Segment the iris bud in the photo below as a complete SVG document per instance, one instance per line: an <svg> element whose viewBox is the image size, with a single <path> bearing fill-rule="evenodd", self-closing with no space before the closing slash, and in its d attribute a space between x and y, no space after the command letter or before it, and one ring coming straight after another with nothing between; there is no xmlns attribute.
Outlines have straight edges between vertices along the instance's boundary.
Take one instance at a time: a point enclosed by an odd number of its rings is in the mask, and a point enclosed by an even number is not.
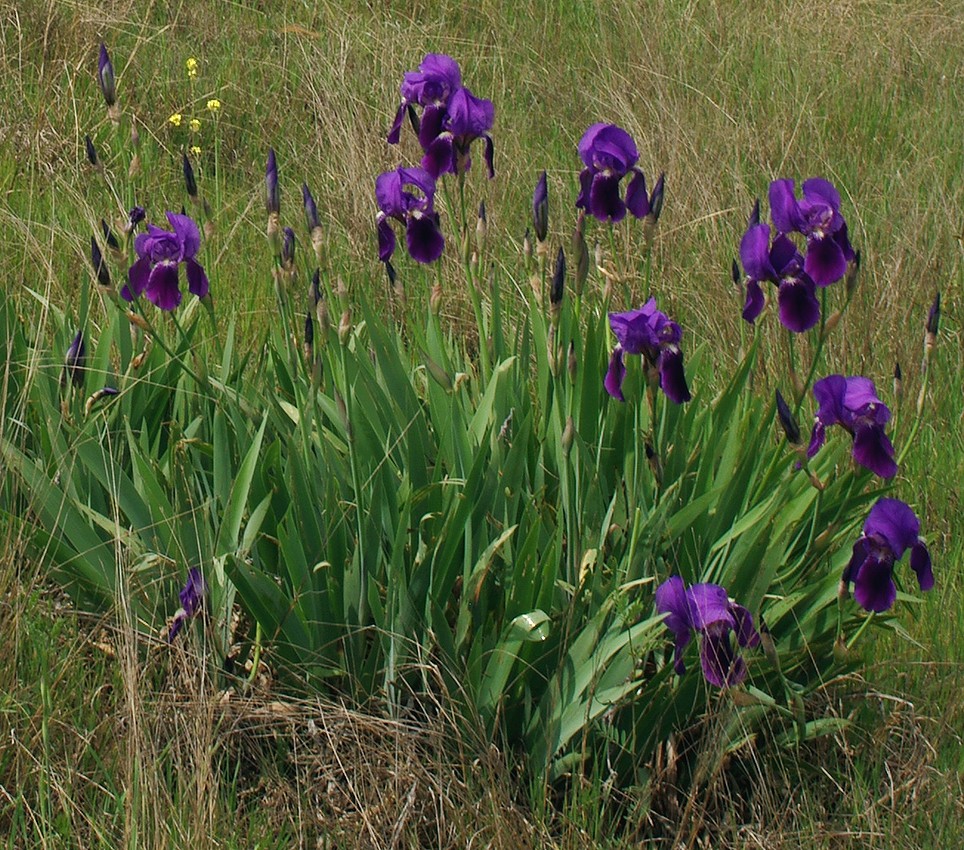
<svg viewBox="0 0 964 850"><path fill-rule="evenodd" d="M550 288L550 317L553 324L558 324L560 316L562 300L563 300L566 269L566 262L563 249L560 247L558 251Z"/></svg>
<svg viewBox="0 0 964 850"><path fill-rule="evenodd" d="M116 100L116 84L114 70L105 45L101 42L100 49L98 67L98 79L101 90L108 108L114 107Z"/></svg>
<svg viewBox="0 0 964 850"><path fill-rule="evenodd" d="M66 353L61 378L61 386L65 385L68 378L75 387L81 387L84 381L86 358L86 347L83 332L78 330Z"/></svg>
<svg viewBox="0 0 964 850"><path fill-rule="evenodd" d="M91 236L91 261L98 283L105 288L110 287L111 282L109 272L95 237Z"/></svg>
<svg viewBox="0 0 964 850"><path fill-rule="evenodd" d="M85 146L87 159L92 167L99 168L99 161L96 149L89 135L85 135Z"/></svg>
<svg viewBox="0 0 964 850"><path fill-rule="evenodd" d="M533 212L533 227L538 242L543 242L547 239L549 212L548 203L547 174L544 169L539 176L534 192L532 204Z"/></svg>
<svg viewBox="0 0 964 850"><path fill-rule="evenodd" d="M777 413L779 422L789 443L794 446L799 446L802 442L800 428L792 412L779 390L776 390L775 394Z"/></svg>
<svg viewBox="0 0 964 850"><path fill-rule="evenodd" d="M182 166L185 186L187 193L191 199L196 200L198 193L197 185L193 168L186 153L182 153Z"/></svg>
<svg viewBox="0 0 964 850"><path fill-rule="evenodd" d="M266 168L265 189L265 197L266 209L269 215L274 214L280 214L280 192L278 182L278 170L275 152L273 148L269 148Z"/></svg>

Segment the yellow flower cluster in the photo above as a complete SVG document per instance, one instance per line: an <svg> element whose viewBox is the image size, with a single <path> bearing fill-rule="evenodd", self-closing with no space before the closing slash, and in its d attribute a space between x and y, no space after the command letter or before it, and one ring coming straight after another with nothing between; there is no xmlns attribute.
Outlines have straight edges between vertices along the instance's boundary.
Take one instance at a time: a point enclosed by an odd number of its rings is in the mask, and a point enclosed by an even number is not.
<svg viewBox="0 0 964 850"><path fill-rule="evenodd" d="M196 145L192 145L189 150L192 155L196 157L200 156L201 152L200 146Z"/></svg>
<svg viewBox="0 0 964 850"><path fill-rule="evenodd" d="M182 117L181 113L174 113L168 118L168 122L175 127L180 127L182 122Z"/></svg>
<svg viewBox="0 0 964 850"><path fill-rule="evenodd" d="M189 57L186 62L187 74L190 80L196 79L198 74L198 61L193 57Z"/></svg>
<svg viewBox="0 0 964 850"><path fill-rule="evenodd" d="M207 101L206 107L210 112L214 113L218 112L221 108L221 104L220 100L215 98Z"/></svg>
<svg viewBox="0 0 964 850"><path fill-rule="evenodd" d="M189 123L190 128L192 132L196 133L200 131L201 123L198 118L192 118Z"/></svg>

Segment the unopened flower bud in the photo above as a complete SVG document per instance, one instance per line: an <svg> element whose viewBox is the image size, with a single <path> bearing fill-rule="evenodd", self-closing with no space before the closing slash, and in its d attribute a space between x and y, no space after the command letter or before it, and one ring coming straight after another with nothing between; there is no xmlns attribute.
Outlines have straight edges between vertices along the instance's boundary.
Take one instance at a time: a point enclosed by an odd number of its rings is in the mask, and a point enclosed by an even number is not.
<svg viewBox="0 0 964 850"><path fill-rule="evenodd" d="M268 242L274 256L280 257L281 251L281 234L280 217L278 213L269 213L266 232Z"/></svg>
<svg viewBox="0 0 964 850"><path fill-rule="evenodd" d="M861 254L858 249L854 255L853 259L849 261L845 274L845 290L848 302L856 290L861 262Z"/></svg>
<svg viewBox="0 0 964 850"><path fill-rule="evenodd" d="M112 397L119 394L119 389L109 386L105 386L92 394L85 402L85 415L89 415L94 405L100 400L106 397Z"/></svg>
<svg viewBox="0 0 964 850"><path fill-rule="evenodd" d="M731 278L734 285L741 288L743 283L743 278L738 261L734 258L731 264Z"/></svg>
<svg viewBox="0 0 964 850"><path fill-rule="evenodd" d="M547 174L544 169L538 179L534 192L532 204L533 214L533 227L538 241L543 242L547 239L549 215L547 180Z"/></svg>
<svg viewBox="0 0 964 850"><path fill-rule="evenodd" d="M571 245L571 255L574 259L575 270L573 287L576 295L580 297L583 293L589 270L589 258L588 247L584 235L584 223L585 217L584 212L580 211L577 217L576 226L574 230Z"/></svg>
<svg viewBox="0 0 964 850"><path fill-rule="evenodd" d="M938 291L932 304L929 311L926 326L926 330L928 335L936 337L939 329L940 313L940 292Z"/></svg>
<svg viewBox="0 0 964 850"><path fill-rule="evenodd" d="M293 229L286 226L283 230L283 236L281 254L281 263L286 270L292 271L294 267L296 241Z"/></svg>
<svg viewBox="0 0 964 850"><path fill-rule="evenodd" d="M193 200L197 200L198 190L193 168L189 159L186 153L182 153L182 167L186 191L189 197Z"/></svg>
<svg viewBox="0 0 964 850"><path fill-rule="evenodd" d="M278 167L275 152L273 148L269 148L268 159L267 157L265 184L265 197L266 209L270 219L271 214L278 215L280 212L280 191L278 181Z"/></svg>
<svg viewBox="0 0 964 850"><path fill-rule="evenodd" d="M320 287L320 270L316 269L312 276L309 294L313 306L317 306L322 297L322 293Z"/></svg>
<svg viewBox="0 0 964 850"><path fill-rule="evenodd" d="M115 236L106 221L102 218L100 221L102 231L104 235L106 245L113 251L120 251L120 246Z"/></svg>
<svg viewBox="0 0 964 850"><path fill-rule="evenodd" d="M101 43L100 47L98 67L98 79L101 90L107 106L109 108L114 106L116 101L116 84L113 66L106 48L105 44Z"/></svg>
<svg viewBox="0 0 964 850"><path fill-rule="evenodd" d="M484 251L487 235L487 213L484 200L480 203L475 235L476 251L481 255Z"/></svg>
<svg viewBox="0 0 964 850"><path fill-rule="evenodd" d="M567 359L567 371L571 382L575 384L578 372L578 364L574 342L573 340L570 340Z"/></svg>
<svg viewBox="0 0 964 850"><path fill-rule="evenodd" d="M69 347L65 356L63 369L61 375L61 386L65 385L68 380L76 387L82 386L84 381L86 358L86 347L83 332L78 330Z"/></svg>
<svg viewBox="0 0 964 850"><path fill-rule="evenodd" d="M836 638L833 649L833 655L836 662L840 664L846 664L850 659L850 652L842 634Z"/></svg>
<svg viewBox="0 0 964 850"><path fill-rule="evenodd" d="M347 344L351 334L352 329L351 316L350 310L346 309L343 313L341 317L338 329L338 335L340 343L343 345Z"/></svg>
<svg viewBox="0 0 964 850"><path fill-rule="evenodd" d="M91 262L98 282L102 287L109 288L111 284L109 272L96 239L93 235L91 238Z"/></svg>
<svg viewBox="0 0 964 850"><path fill-rule="evenodd" d="M307 184L303 183L302 188L304 207L306 218L308 232L320 227L319 217L316 203Z"/></svg>
<svg viewBox="0 0 964 850"><path fill-rule="evenodd" d="M428 371L431 376L446 392L450 392L453 388L453 383L451 378L447 372L436 362L430 357L425 355L425 364Z"/></svg>
<svg viewBox="0 0 964 850"><path fill-rule="evenodd" d="M561 246L558 251L550 287L550 317L553 324L557 325L559 321L565 285L566 263L564 252Z"/></svg>
<svg viewBox="0 0 964 850"><path fill-rule="evenodd" d="M756 198L751 213L748 218L747 227L748 230L753 227L760 225L760 199Z"/></svg>
<svg viewBox="0 0 964 850"><path fill-rule="evenodd" d="M902 396L903 385L902 384L902 371L899 362L895 362L894 375L893 377L894 381L894 395L896 399L900 399Z"/></svg>
<svg viewBox="0 0 964 850"><path fill-rule="evenodd" d="M85 146L87 159L92 167L99 168L99 160L97 152L90 135L85 135Z"/></svg>
<svg viewBox="0 0 964 850"><path fill-rule="evenodd" d="M800 445L802 441L800 429L795 417L779 390L776 390L775 395L778 420L789 443L795 446Z"/></svg>
<svg viewBox="0 0 964 850"><path fill-rule="evenodd" d="M318 324L319 341L323 345L327 342L331 329L330 317L327 305L327 301L323 296L315 303L315 314Z"/></svg>
<svg viewBox="0 0 964 850"><path fill-rule="evenodd" d="M433 285L430 295L429 302L430 309L433 314L437 316L439 315L441 308L443 293L441 285L437 283Z"/></svg>
<svg viewBox="0 0 964 850"><path fill-rule="evenodd" d="M838 309L833 312L827 319L824 325L823 333L825 339L835 328L839 323L842 317L842 311Z"/></svg>
<svg viewBox="0 0 964 850"><path fill-rule="evenodd" d="M660 217L663 206L665 186L665 174L661 173L653 189L649 199L650 211L646 217L647 221L651 220L653 227L657 224Z"/></svg>
<svg viewBox="0 0 964 850"><path fill-rule="evenodd" d="M658 454L655 451L651 443L647 442L644 443L644 449L646 457L658 485L662 485L663 471L661 461Z"/></svg>
<svg viewBox="0 0 964 850"><path fill-rule="evenodd" d="M312 315L309 311L305 316L304 337L303 348L306 361L310 366L313 359L314 333L314 327Z"/></svg>
<svg viewBox="0 0 964 850"><path fill-rule="evenodd" d="M561 444L565 457L569 456L575 437L575 429L573 417L571 415L567 417L564 429L561 438Z"/></svg>

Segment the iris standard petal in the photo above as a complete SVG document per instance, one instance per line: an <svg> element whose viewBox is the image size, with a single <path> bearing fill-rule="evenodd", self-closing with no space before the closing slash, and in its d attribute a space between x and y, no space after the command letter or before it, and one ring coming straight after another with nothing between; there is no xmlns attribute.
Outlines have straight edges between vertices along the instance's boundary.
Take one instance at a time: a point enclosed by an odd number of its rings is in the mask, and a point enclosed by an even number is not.
<svg viewBox="0 0 964 850"><path fill-rule="evenodd" d="M901 560L905 551L919 543L920 521L912 509L903 501L892 498L881 498L874 504L863 526L863 531L866 536L878 536L884 539L894 555L895 560Z"/></svg>
<svg viewBox="0 0 964 850"><path fill-rule="evenodd" d="M730 604L727 592L723 587L709 583L700 583L691 586L686 593L689 606L689 613L693 628L699 631L705 631L712 624L725 623L729 629L736 625L730 611Z"/></svg>
<svg viewBox="0 0 964 850"><path fill-rule="evenodd" d="M594 164L592 156L592 150L595 140L599 133L609 125L602 123L595 123L588 128L580 140L577 147L578 153L582 161L588 168L592 168Z"/></svg>
<svg viewBox="0 0 964 850"><path fill-rule="evenodd" d="M814 281L817 286L828 286L840 280L847 271L847 260L842 249L835 239L831 237L809 240L804 261L804 270Z"/></svg>
<svg viewBox="0 0 964 850"><path fill-rule="evenodd" d="M839 212L841 201L840 196L837 190L830 182L823 178L817 177L807 179L803 182L802 187L804 197L811 201L820 201L827 205L835 212Z"/></svg>
<svg viewBox="0 0 964 850"><path fill-rule="evenodd" d="M402 193L402 180L398 170L381 173L376 179L375 184L376 200L380 210L388 216L399 218L404 217L405 209Z"/></svg>
<svg viewBox="0 0 964 850"><path fill-rule="evenodd" d="M423 150L427 150L432 143L445 129L444 124L446 116L446 112L443 107L433 106L427 106L423 111L420 123L418 136L420 144Z"/></svg>
<svg viewBox="0 0 964 850"><path fill-rule="evenodd" d="M650 213L650 205L644 173L640 170L636 169L634 175L628 184L625 201L627 208L632 215L637 218L643 218Z"/></svg>
<svg viewBox="0 0 964 850"><path fill-rule="evenodd" d="M440 257L444 248L444 239L434 218L430 216L414 216L409 219L406 230L406 238L408 250L413 259L422 263L431 263Z"/></svg>
<svg viewBox="0 0 964 850"><path fill-rule="evenodd" d="M194 258L200 247L200 232L198 226L189 216L168 212L166 214L179 245L179 253L178 260L184 260Z"/></svg>
<svg viewBox="0 0 964 850"><path fill-rule="evenodd" d="M768 224L759 224L749 228L741 239L740 250L740 260L746 274L755 281L776 281L777 273L770 259L770 229Z"/></svg>
<svg viewBox="0 0 964 850"><path fill-rule="evenodd" d="M857 462L877 475L886 479L892 478L896 475L898 470L893 445L880 425L870 425L857 428L854 433L853 456Z"/></svg>
<svg viewBox="0 0 964 850"><path fill-rule="evenodd" d="M185 265L188 282L189 291L199 298L203 298L207 296L209 292L209 282L206 274L202 266L193 259L187 259Z"/></svg>
<svg viewBox="0 0 964 850"><path fill-rule="evenodd" d="M625 215L626 207L620 195L619 188L619 176L608 176L598 172L593 178L589 194L588 211L600 221L615 223L621 221Z"/></svg>
<svg viewBox="0 0 964 850"><path fill-rule="evenodd" d="M128 271L128 283L122 288L121 295L125 300L132 301L141 295L147 286L151 270L151 262L149 258L145 256L139 259L132 265Z"/></svg>
<svg viewBox="0 0 964 850"><path fill-rule="evenodd" d="M665 625L675 633L690 631L692 627L684 582L680 576L676 575L668 579L658 586L655 593L655 602L656 608L659 613L668 615L664 621Z"/></svg>
<svg viewBox="0 0 964 850"><path fill-rule="evenodd" d="M919 540L911 548L911 559L910 564L917 577L918 583L921 591L928 591L932 589L935 583L933 574L930 554L926 545L923 541Z"/></svg>
<svg viewBox="0 0 964 850"><path fill-rule="evenodd" d="M892 607L896 599L897 591L892 577L893 561L887 558L879 559L871 555L860 565L854 578L854 599L866 610L876 612L883 612Z"/></svg>
<svg viewBox="0 0 964 850"><path fill-rule="evenodd" d="M795 185L793 179L779 179L771 182L769 189L769 199L772 220L777 230L781 233L787 233L801 230L804 224L803 220L795 194Z"/></svg>
<svg viewBox="0 0 964 850"><path fill-rule="evenodd" d="M660 387L663 391L674 403L681 404L687 402L691 399L685 376L682 352L674 345L663 347L658 359L660 378Z"/></svg>
<svg viewBox="0 0 964 850"><path fill-rule="evenodd" d="M610 396L620 401L626 401L622 391L622 385L626 374L626 370L623 361L623 349L618 345L613 351L610 360L609 366L604 381L604 387Z"/></svg>
<svg viewBox="0 0 964 850"><path fill-rule="evenodd" d="M806 278L795 279L781 281L778 291L779 316L782 324L791 331L798 333L804 332L816 325L819 320L819 303L815 295L815 288L813 282Z"/></svg>
<svg viewBox="0 0 964 850"><path fill-rule="evenodd" d="M145 296L160 309L167 311L174 310L179 304L181 300L181 294L178 284L178 268L176 263L162 262L154 266L150 273L147 285L144 292Z"/></svg>

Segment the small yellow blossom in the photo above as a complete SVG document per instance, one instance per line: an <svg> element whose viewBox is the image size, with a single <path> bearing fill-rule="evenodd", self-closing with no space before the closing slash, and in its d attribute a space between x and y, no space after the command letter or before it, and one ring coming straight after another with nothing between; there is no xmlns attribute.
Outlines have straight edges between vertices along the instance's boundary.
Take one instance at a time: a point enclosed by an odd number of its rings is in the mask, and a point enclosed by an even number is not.
<svg viewBox="0 0 964 850"><path fill-rule="evenodd" d="M201 126L201 122L196 118L192 118L189 123L191 131L195 133L199 132Z"/></svg>
<svg viewBox="0 0 964 850"><path fill-rule="evenodd" d="M180 127L182 121L182 117L181 113L174 113L168 118L168 122L175 127Z"/></svg>
<svg viewBox="0 0 964 850"><path fill-rule="evenodd" d="M196 157L200 156L201 152L201 148L197 145L192 145L189 150L192 156Z"/></svg>
<svg viewBox="0 0 964 850"><path fill-rule="evenodd" d="M198 61L193 57L189 57L186 62L187 74L190 79L195 79L198 74Z"/></svg>
<svg viewBox="0 0 964 850"><path fill-rule="evenodd" d="M219 99L209 99L206 105L207 109L211 112L218 112L221 108L221 103Z"/></svg>

